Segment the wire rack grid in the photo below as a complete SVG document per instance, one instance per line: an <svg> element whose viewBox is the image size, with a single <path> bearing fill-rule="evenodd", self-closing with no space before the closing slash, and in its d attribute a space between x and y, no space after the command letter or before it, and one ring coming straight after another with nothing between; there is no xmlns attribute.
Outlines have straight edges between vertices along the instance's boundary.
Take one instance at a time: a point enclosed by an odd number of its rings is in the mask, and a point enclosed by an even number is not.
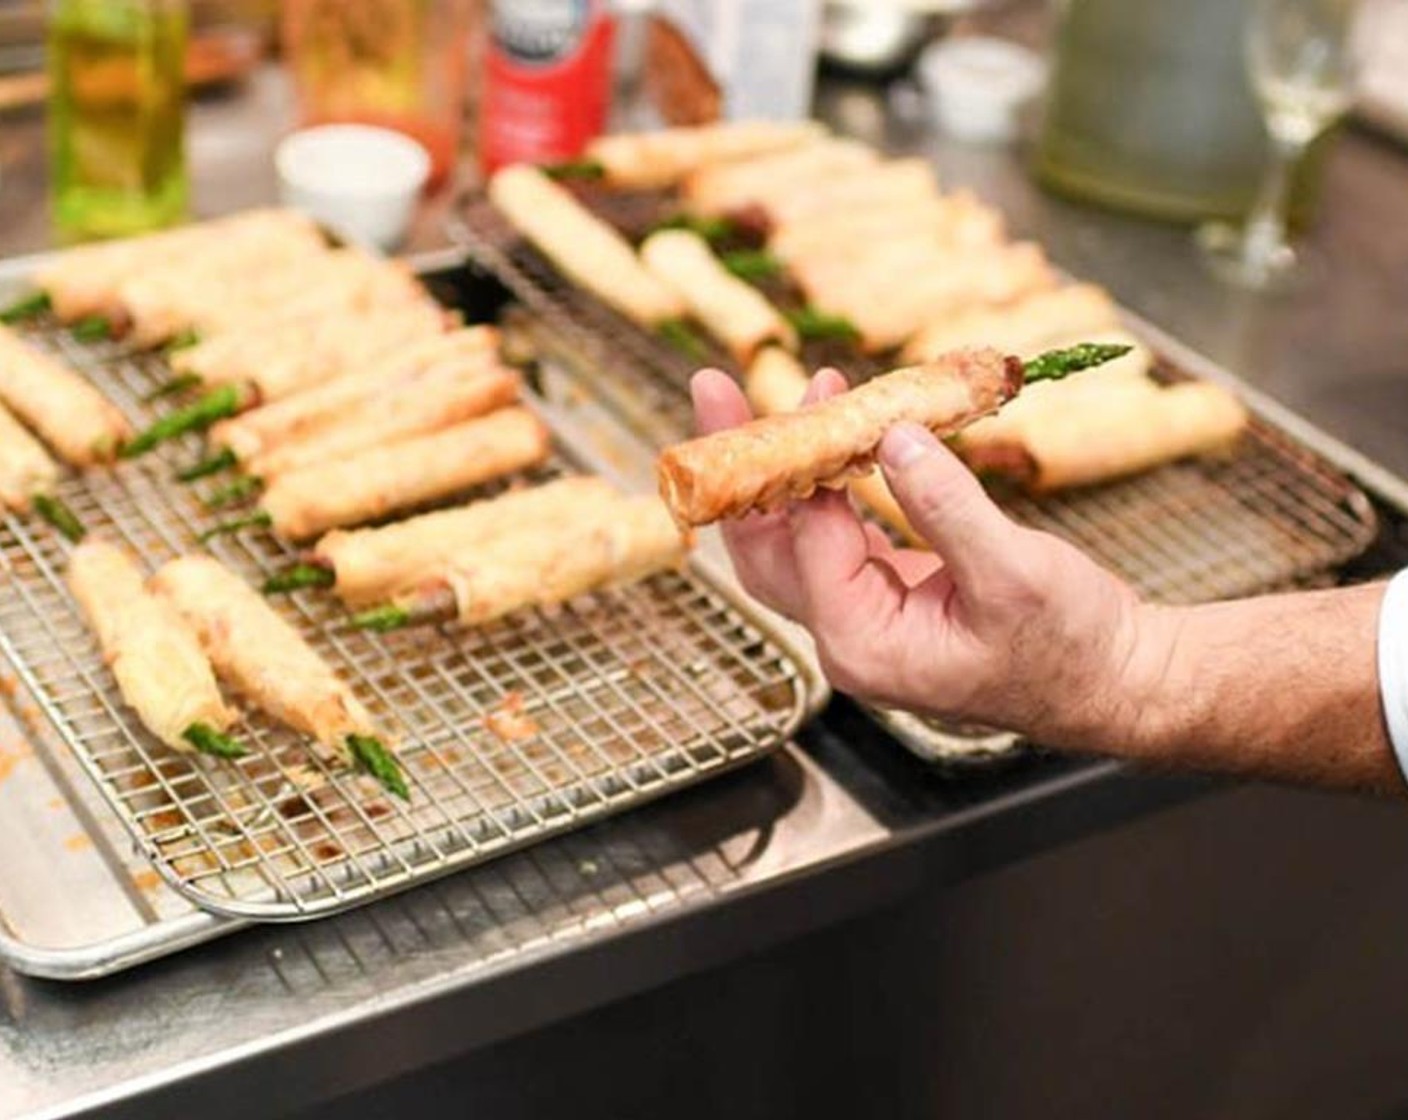
<svg viewBox="0 0 1408 1120"><path fill-rule="evenodd" d="M758 625L693 569L586 596L557 609L521 612L491 626L471 629L452 624L386 635L355 631L327 593L298 592L278 605L369 706L394 743L413 792L409 804L383 795L369 779L346 772L255 711L246 712L237 731L254 749L235 763L171 753L152 740L124 706L63 580L66 545L36 521L7 515L0 524L0 568L10 592L0 598L0 647L145 854L176 890L213 913L270 920L300 918L336 911L584 824L758 757L783 741L801 719L805 689L796 666ZM194 549L213 516L201 504L202 489L172 483L173 467L198 449L190 440L133 463L64 479L57 492L90 530L126 547L149 568ZM170 375L164 360L109 344L85 347L56 329L34 337L81 371L136 421L151 419L142 398ZM265 532L251 532L210 542L214 556L254 583L290 563L295 554ZM570 468L562 450L549 474Z"/></svg>

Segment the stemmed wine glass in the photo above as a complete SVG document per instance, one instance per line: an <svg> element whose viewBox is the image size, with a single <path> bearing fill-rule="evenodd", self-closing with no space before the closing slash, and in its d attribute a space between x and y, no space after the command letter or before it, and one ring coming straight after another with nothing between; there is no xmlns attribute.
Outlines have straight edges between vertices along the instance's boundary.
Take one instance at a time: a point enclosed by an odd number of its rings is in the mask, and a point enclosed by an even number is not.
<svg viewBox="0 0 1408 1120"><path fill-rule="evenodd" d="M1286 213L1293 173L1309 144L1347 109L1351 100L1354 59L1352 38L1356 0L1250 0L1245 42L1247 64L1271 144L1271 158L1259 195L1245 225L1239 228L1218 222L1199 229L1198 240L1213 271L1231 282L1258 290L1279 287L1293 275L1298 255L1288 242Z"/></svg>

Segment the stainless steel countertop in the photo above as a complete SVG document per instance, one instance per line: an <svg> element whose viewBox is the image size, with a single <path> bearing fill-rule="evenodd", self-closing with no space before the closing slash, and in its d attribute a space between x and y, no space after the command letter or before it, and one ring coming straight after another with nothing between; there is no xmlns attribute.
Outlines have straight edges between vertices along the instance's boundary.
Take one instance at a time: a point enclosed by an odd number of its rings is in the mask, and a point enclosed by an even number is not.
<svg viewBox="0 0 1408 1120"><path fill-rule="evenodd" d="M841 701L804 738L804 748L645 810L350 915L312 925L256 929L112 980L77 987L30 981L0 970L0 1117L75 1115L109 1105L113 1114L161 1115L198 1108L205 1118L248 1113L252 1077L290 1107L348 1092L762 947L924 886L946 882L1101 829L1205 788L1200 782L1130 776L1111 766L1045 760L978 783L942 785L900 756L857 709ZM839 126L902 150L928 152L950 183L969 183L1009 211L1014 228L1043 240L1061 265L1106 284L1137 310L1397 471L1408 473L1407 322L1395 311L1408 295L1408 165L1398 153L1357 135L1346 136L1333 155L1317 241L1332 266L1324 282L1283 304L1230 293L1203 277L1184 233L1058 201L1036 192L1011 153L951 146L933 138L913 92L901 90L887 103L864 88L827 84L822 111ZM285 109L281 82L265 73L240 98L198 106L192 126L198 213L264 202L273 195L267 148ZM37 250L46 243L38 120L0 125L0 252ZM435 242L429 217L416 235L418 248Z"/></svg>

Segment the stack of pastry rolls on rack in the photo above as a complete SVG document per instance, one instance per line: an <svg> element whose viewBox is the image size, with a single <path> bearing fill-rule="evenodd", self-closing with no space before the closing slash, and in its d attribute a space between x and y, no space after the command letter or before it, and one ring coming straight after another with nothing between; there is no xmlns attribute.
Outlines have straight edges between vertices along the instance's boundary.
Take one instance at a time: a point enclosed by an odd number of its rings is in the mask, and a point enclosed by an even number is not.
<svg viewBox="0 0 1408 1120"><path fill-rule="evenodd" d="M522 609L555 605L600 588L634 582L683 563L690 543L656 496L626 496L598 477L572 476L378 528L327 533L317 544L306 561L286 579L275 577L265 589L275 591L312 583L328 584L347 606L360 609L353 624L366 629L389 630L420 623L453 619L469 625L484 624Z"/></svg>
<svg viewBox="0 0 1408 1120"><path fill-rule="evenodd" d="M1117 372L1119 363L1138 353L1130 343L1085 342L1025 359L990 348L961 349L877 377L856 388L806 408L786 410L785 399L798 400L807 378L800 368L781 365L786 359L774 353L756 363L748 388L762 411L772 413L741 427L684 442L664 451L657 462L661 493L680 526L696 526L754 511L766 511L810 495L820 486L832 487L868 479L861 496L886 517L895 503L887 494L877 502L880 483L873 473L875 452L886 430L902 421L919 422L942 437L962 439L988 418L1021 400L1018 394L1058 391L1039 383L1096 376L1096 383L1074 390L1085 397L1076 408L1098 408L1103 397L1123 394L1126 373ZM1146 454L1131 456L1122 469L1136 470L1148 465ZM1225 428L1218 427L1218 439L1228 439ZM1148 393L1170 392L1154 386Z"/></svg>
<svg viewBox="0 0 1408 1120"><path fill-rule="evenodd" d="M53 492L60 478L56 457L81 470L109 462L132 431L124 416L75 370L29 343L8 328L0 324L0 506L24 513L33 508L72 541L82 537L82 526Z"/></svg>
<svg viewBox="0 0 1408 1120"><path fill-rule="evenodd" d="M68 572L68 585L125 700L148 730L167 747L181 753L198 752L229 760L245 756L247 749L230 734L237 715L224 701L215 678L224 678L250 702L297 731L311 736L327 761L369 774L389 791L406 798L408 791L401 769L365 709L312 648L245 583L211 558L192 556L170 561L148 582L126 552L103 540L89 539L72 550Z"/></svg>

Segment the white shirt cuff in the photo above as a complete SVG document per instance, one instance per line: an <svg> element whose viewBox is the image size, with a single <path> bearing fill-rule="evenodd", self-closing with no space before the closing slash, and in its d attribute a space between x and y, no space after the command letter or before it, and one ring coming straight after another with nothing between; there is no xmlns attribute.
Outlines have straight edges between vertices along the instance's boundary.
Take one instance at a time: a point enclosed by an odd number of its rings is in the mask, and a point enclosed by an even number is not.
<svg viewBox="0 0 1408 1120"><path fill-rule="evenodd" d="M1381 701L1389 735L1401 771L1408 782L1408 568L1391 579L1381 606L1378 631L1378 666Z"/></svg>

